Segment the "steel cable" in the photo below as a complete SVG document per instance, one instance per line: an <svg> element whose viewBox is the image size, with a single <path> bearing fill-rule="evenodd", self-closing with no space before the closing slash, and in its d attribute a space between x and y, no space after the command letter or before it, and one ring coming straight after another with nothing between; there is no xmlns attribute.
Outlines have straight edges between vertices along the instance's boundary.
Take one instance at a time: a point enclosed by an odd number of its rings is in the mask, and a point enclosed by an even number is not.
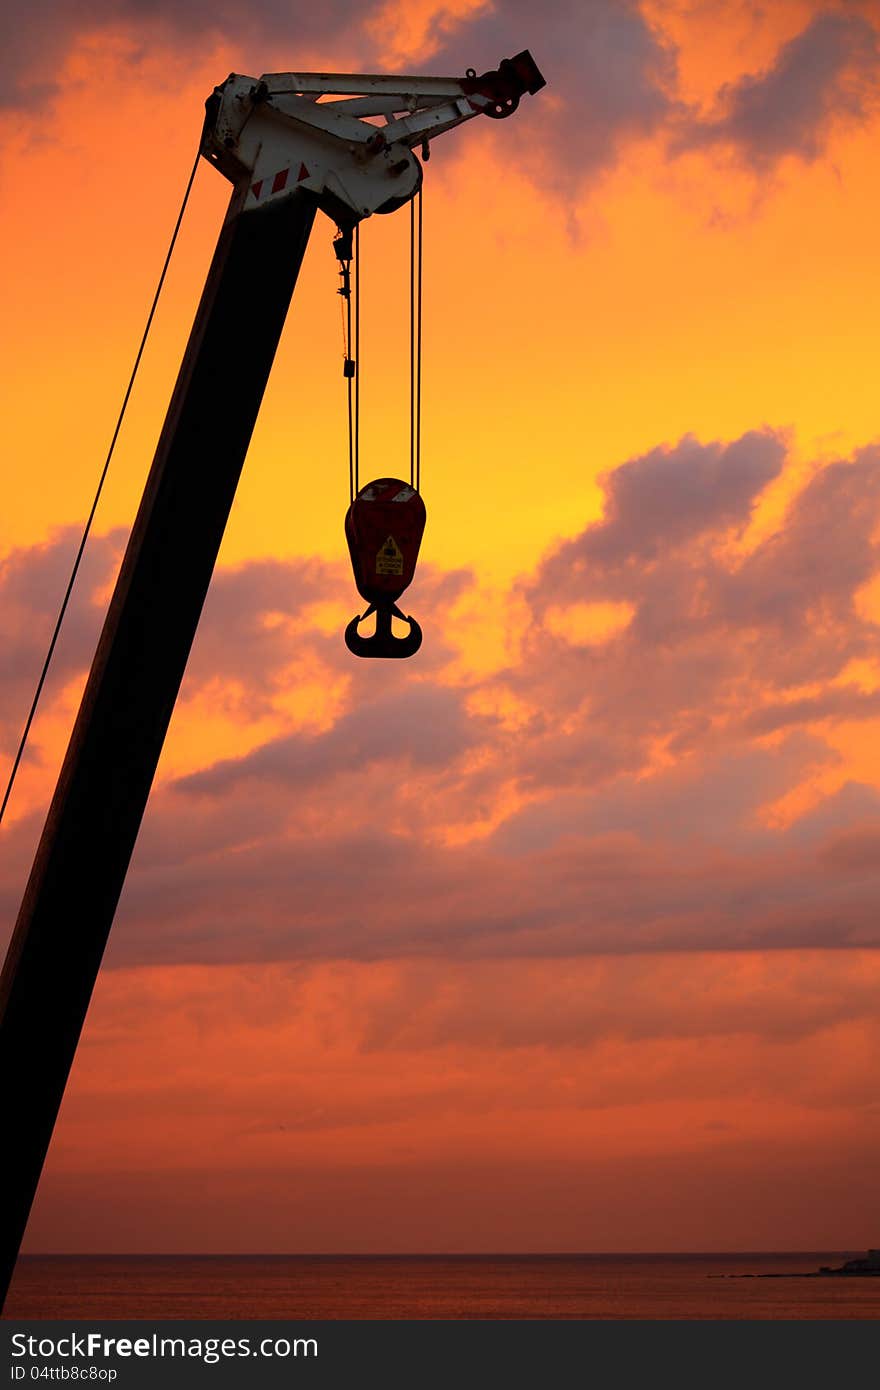
<svg viewBox="0 0 880 1390"><path fill-rule="evenodd" d="M422 328L422 246L423 242L422 193L420 188L410 203L410 484L419 492L420 478L421 392Z"/></svg>
<svg viewBox="0 0 880 1390"><path fill-rule="evenodd" d="M193 164L142 336L89 514L86 521L45 659L21 737L0 808L0 822L2 822L26 745L79 569L91 528L107 476L128 403L130 398L187 205L201 154L200 147Z"/></svg>

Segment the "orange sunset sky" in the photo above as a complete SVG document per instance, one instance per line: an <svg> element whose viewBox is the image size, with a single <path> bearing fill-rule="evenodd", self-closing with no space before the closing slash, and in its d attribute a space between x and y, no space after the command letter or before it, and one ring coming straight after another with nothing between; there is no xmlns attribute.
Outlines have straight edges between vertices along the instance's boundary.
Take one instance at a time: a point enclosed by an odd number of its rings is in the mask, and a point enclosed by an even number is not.
<svg viewBox="0 0 880 1390"><path fill-rule="evenodd" d="M877 1189L880 944L880 413L878 409L880 0L524 0L303 4L41 0L22 10L2 58L4 504L0 512L0 740L10 766L198 141L206 95L231 71L338 70L463 74L530 47L549 84L507 121L476 120L436 141L425 181L425 294L422 488L429 516L419 571L405 602L425 630L423 651L407 663L356 662L341 635L358 604L341 532L348 491L340 309L330 221L316 222L32 1214L27 1251L346 1251L840 1249L880 1244ZM0 837L2 922L12 925L230 190L203 162L48 686ZM408 471L408 216L405 211L363 226L362 478Z"/></svg>

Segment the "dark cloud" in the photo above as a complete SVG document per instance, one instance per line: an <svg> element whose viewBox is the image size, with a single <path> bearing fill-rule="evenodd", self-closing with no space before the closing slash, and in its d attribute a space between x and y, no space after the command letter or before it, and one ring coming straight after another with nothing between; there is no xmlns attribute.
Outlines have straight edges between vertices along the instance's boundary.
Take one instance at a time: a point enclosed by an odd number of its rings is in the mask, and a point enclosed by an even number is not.
<svg viewBox="0 0 880 1390"><path fill-rule="evenodd" d="M766 678L779 686L831 679L842 672L847 660L878 655L878 627L857 614L855 595L880 569L877 523L880 516L880 448L872 446L859 451L851 460L835 462L819 470L793 502L782 529L756 548L740 566L718 568L713 577L711 612L730 631L755 631Z"/></svg>
<svg viewBox="0 0 880 1390"><path fill-rule="evenodd" d="M346 672L355 678L358 698L372 698L376 663L353 663L341 637L345 619L340 618L338 629L327 630L316 615L317 605L334 603L349 617L363 607L344 562L329 565L313 557L297 562L258 560L236 569L218 569L213 578L186 671L181 697L185 703L217 679L236 683L239 714L257 718L272 708L273 699L294 680L298 661L321 665L332 673ZM0 748L14 749L44 660L81 535L73 528L65 528L40 545L12 550L0 563ZM71 676L89 669L106 610L106 596L114 581L127 540L123 530L90 537L53 658L41 708L46 708ZM432 638L404 672L422 678L450 659L451 651L439 630L446 609L473 585L473 576L465 570L441 572L425 565L407 599Z"/></svg>
<svg viewBox="0 0 880 1390"><path fill-rule="evenodd" d="M752 733L820 718L824 704L843 718L845 704L866 714L871 700L833 688L804 697L798 685L839 680L850 660L880 658L880 630L858 612L854 596L880 570L877 525L880 514L880 451L875 446L820 469L795 498L780 529L738 557L726 542L744 530L764 483L778 475L783 459L783 443L772 435L746 435L734 444L700 446L689 440L625 464L607 479L607 516L550 554L523 592L538 616L554 607L564 613L582 603L609 602L628 606L632 620L605 644L581 647L539 628L526 659L510 679L548 715L564 710L572 737L571 710L583 707L582 726L616 736L680 738L679 750L711 745L714 730L732 718Z"/></svg>
<svg viewBox="0 0 880 1390"><path fill-rule="evenodd" d="M618 831L610 804L604 833L578 832L576 815L552 844L532 846L524 837L511 853L489 843L447 847L383 830L382 776L361 779L376 828L336 835L315 820L310 833L257 834L231 852L205 838L197 851L177 845L175 820L194 813L159 794L148 813L165 836L164 855L148 867L137 850L107 962L111 966L167 962L185 963L439 957L487 959L629 955L647 952L872 947L880 945L876 908L876 875L843 871L837 839L814 850L766 828L749 841L726 841L717 824L699 825L706 800L696 796L666 829L661 780L652 817L644 813L641 834ZM225 803L228 816L247 826L247 805L231 799ZM591 807L597 820L602 816L601 797ZM264 787L262 800L280 800ZM707 776L702 791L716 790Z"/></svg>
<svg viewBox="0 0 880 1390"><path fill-rule="evenodd" d="M689 435L673 447L663 446L621 465L605 477L606 510L603 521L563 548L544 566L542 577L550 595L558 593L558 576L586 574L592 566L611 571L635 561L639 567L684 545L692 550L696 541L705 534L747 525L759 493L781 470L785 455L785 441L771 432L752 432L729 444L702 444Z"/></svg>
<svg viewBox="0 0 880 1390"><path fill-rule="evenodd" d="M776 840L755 819L755 809L780 797L809 770L817 770L835 760L824 742L798 733L772 748L743 744L701 750L702 756L687 758L650 777L629 769L599 787L590 787L589 779L583 777L577 790L567 782L567 795L544 799L508 818L493 837L495 846L513 856L525 850L548 848L571 833L592 839L609 833L628 835L641 844L682 842L692 836L695 843L730 846L739 852L765 848Z"/></svg>
<svg viewBox="0 0 880 1390"><path fill-rule="evenodd" d="M685 440L628 461L607 477L605 517L555 549L518 590L533 617L518 661L494 674L461 676L438 635L412 663L356 663L319 619L321 600L354 604L344 567L262 561L217 574L181 695L184 706L210 688L236 688L243 725L272 709L302 664L340 686L322 729L299 728L174 783L160 783L151 799L114 935L110 963L449 956L499 958L661 951L873 946L878 944L873 854L878 816L876 792L866 786L844 787L784 831L766 813L793 791L838 774L840 754L814 731L819 722L875 717L876 698L855 688L846 672L851 661L880 662L880 629L855 601L860 588L879 572L880 448L815 468L772 534L749 543L747 529L763 489L784 467L784 441L765 430L728 443ZM7 564L3 610L19 648L45 602L37 591L54 564L50 546ZM467 594L471 576L424 571L412 606L440 634L449 602ZM620 629L587 644L565 637L565 613L593 603L620 605L630 616ZM522 716L511 725L502 715L511 697ZM109 569L110 544L94 558ZM555 607L563 623L544 622Z"/></svg>
<svg viewBox="0 0 880 1390"><path fill-rule="evenodd" d="M299 652L340 665L348 659L340 634L325 634L308 620L310 605L348 596L354 609L357 598L341 564L332 568L312 559L306 566L256 561L240 572L220 570L214 577L187 671L182 698L189 699L217 678L240 682L241 713L256 717L265 712ZM41 545L13 550L0 563L0 746L11 752L16 746L44 660L81 535L76 529L64 528ZM114 581L127 540L123 530L90 536L41 699L40 712L47 709L68 680L89 669L106 611L108 593ZM426 605L429 609L467 581L464 576L448 575L425 582ZM288 623L298 621L304 630L298 643L291 639ZM39 741L39 721L30 746L32 753Z"/></svg>
<svg viewBox="0 0 880 1390"><path fill-rule="evenodd" d="M416 683L378 696L366 704L359 704L341 717L328 732L309 736L297 735L274 740L241 759L228 759L178 782L183 791L216 795L245 780L276 781L301 790L338 775L383 763L393 779L413 768L442 768L466 751L476 740L476 730L465 714L461 693L442 687Z"/></svg>
<svg viewBox="0 0 880 1390"><path fill-rule="evenodd" d="M635 0L549 0L537 12L529 0L498 0L492 5L460 18L439 7L429 21L425 56L414 55L406 64L416 70L459 73L471 66L482 72L523 47L530 47L549 84L500 133L496 122L479 122L484 142L502 141L504 162L529 176L540 187L575 200L583 184L616 164L626 143L664 131L671 135L671 151L726 145L762 173L788 154L811 160L821 154L835 120L864 121L875 109L880 46L876 29L866 16L838 10L818 12L800 33L783 46L767 71L747 74L721 89L714 115L690 114L677 95L676 51L661 29L647 22ZM244 8L229 1L95 0L86 13L74 0L36 0L11 18L0 51L0 108L42 110L57 88L59 70L76 39L110 31L131 40L130 61L135 65L151 50L204 52L220 42L234 50L233 65L244 72L321 63L345 70L387 68L395 32L395 16L378 2L358 7L346 0L331 0L319 6L260 0Z"/></svg>
<svg viewBox="0 0 880 1390"><path fill-rule="evenodd" d="M41 545L13 550L0 563L0 747L10 753L17 744L45 658L57 614L61 606L81 535L75 528L66 528ZM107 584L118 567L125 541L120 531L93 538L86 551L52 663L43 698L44 708L72 676L89 664L103 618L103 607L95 602L95 594Z"/></svg>
<svg viewBox="0 0 880 1390"><path fill-rule="evenodd" d="M184 699L218 676L241 681L244 701L252 714L266 709L280 686L290 684L298 658L316 659L333 671L354 674L359 697L369 698L376 681L376 668L384 663L353 662L341 638L346 620L366 607L356 592L347 563L341 560L331 565L310 557L292 562L265 560L249 562L239 568L218 570L213 577L189 663L182 693ZM419 568L418 579L402 601L403 609L414 613L431 639L401 673L407 679L412 671L420 677L448 661L451 651L440 630L446 609L473 585L473 574L464 570L441 572L426 565ZM328 602L343 606L347 615L337 628L327 631L314 616L315 605ZM340 554L345 547L340 535Z"/></svg>
<svg viewBox="0 0 880 1390"><path fill-rule="evenodd" d="M844 686L828 690L817 696L769 704L751 712L744 721L744 728L750 733L760 735L774 732L795 725L802 725L830 719L873 720L880 716L880 692L864 692L853 686Z"/></svg>
<svg viewBox="0 0 880 1390"><path fill-rule="evenodd" d="M872 825L856 827L832 839L823 849L823 862L833 871L850 876L860 876L867 875L876 880L880 872L880 816Z"/></svg>
<svg viewBox="0 0 880 1390"><path fill-rule="evenodd" d="M542 185L571 192L585 179L615 163L623 141L655 132L673 109L674 53L643 18L634 0L549 0L538 14L528 0L501 0L475 16L458 18L439 8L432 19L426 57L407 59L408 70L459 74L471 66L482 72L529 46L550 85L534 99L526 98L527 111L503 126L504 161L525 170ZM39 0L19 11L0 58L1 106L41 108L55 87L55 73L77 37L110 29L131 37L136 44L131 61L152 45L207 47L221 40L237 49L236 69L258 73L272 67L302 66L305 55L333 54L332 66L345 70L386 68L395 17L378 3L356 6L348 0L331 0L319 6L258 0L244 8L228 0L142 3L138 0L95 0L86 13L74 0ZM481 122L484 139L491 140L498 123Z"/></svg>
<svg viewBox="0 0 880 1390"><path fill-rule="evenodd" d="M873 786L853 781L846 781L836 792L825 798L795 821L787 830L786 837L790 842L809 846L816 850L824 843L830 842L853 827L880 822L880 792Z"/></svg>
<svg viewBox="0 0 880 1390"><path fill-rule="evenodd" d="M624 140L649 135L661 126L675 106L669 94L675 82L675 53L644 19L637 4L624 0L551 0L537 10L530 0L496 0L489 10L459 27L430 58L433 70L460 71L471 65L479 71L495 67L500 58L529 47L549 86L526 105L528 109L503 127L504 159L523 167L545 187L548 183L572 196L580 182L615 163Z"/></svg>
<svg viewBox="0 0 880 1390"><path fill-rule="evenodd" d="M247 7L223 0L91 0L86 8L77 0L33 0L25 6L19 6L14 16L9 9L0 52L0 108L26 106L36 111L44 108L47 96L57 90L58 70L77 39L108 30L130 35L140 47L162 43L172 49L185 42L194 53L222 40L240 46L248 54L289 48L292 60L320 45L339 42L341 35L347 37L346 49L364 41L364 25L374 11L350 4L350 0L325 0L321 5L284 3L280 0L253 0Z"/></svg>
<svg viewBox="0 0 880 1390"><path fill-rule="evenodd" d="M681 143L690 147L728 145L761 172L790 154L811 161L823 152L831 128L836 120L864 121L876 107L877 78L880 73L880 44L876 28L863 16L834 11L818 13L802 32L781 47L771 68L757 74L748 74L721 89L719 100L720 114L711 119L691 123Z"/></svg>

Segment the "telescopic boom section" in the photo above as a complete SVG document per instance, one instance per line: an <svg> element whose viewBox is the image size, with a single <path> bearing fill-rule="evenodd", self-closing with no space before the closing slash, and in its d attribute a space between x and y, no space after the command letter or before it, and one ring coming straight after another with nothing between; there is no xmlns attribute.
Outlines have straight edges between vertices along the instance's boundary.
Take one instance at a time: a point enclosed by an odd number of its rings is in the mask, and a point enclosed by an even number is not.
<svg viewBox="0 0 880 1390"><path fill-rule="evenodd" d="M3 1200L0 1204L0 1298L5 1297L51 1136L284 321L317 208L344 228L373 213L391 211L414 196L422 170L411 149L479 114L505 116L545 83L527 52L481 76L471 73L461 79L285 73L255 79L232 75L209 97L201 152L235 185L20 910L0 983L0 1113L5 1131Z"/></svg>

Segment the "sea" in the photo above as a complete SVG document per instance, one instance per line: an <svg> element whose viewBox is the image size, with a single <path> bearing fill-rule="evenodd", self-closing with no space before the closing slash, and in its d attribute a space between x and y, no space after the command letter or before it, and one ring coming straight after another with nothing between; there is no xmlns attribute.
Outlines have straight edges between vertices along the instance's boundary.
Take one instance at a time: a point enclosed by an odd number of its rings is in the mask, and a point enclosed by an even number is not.
<svg viewBox="0 0 880 1390"><path fill-rule="evenodd" d="M864 1251L786 1253L664 1254L340 1255L32 1255L20 1257L4 1313L6 1319L275 1319L279 1320L498 1319L712 1320L725 1319L877 1319L880 1315L880 1277L807 1277L822 1265L835 1266Z"/></svg>

